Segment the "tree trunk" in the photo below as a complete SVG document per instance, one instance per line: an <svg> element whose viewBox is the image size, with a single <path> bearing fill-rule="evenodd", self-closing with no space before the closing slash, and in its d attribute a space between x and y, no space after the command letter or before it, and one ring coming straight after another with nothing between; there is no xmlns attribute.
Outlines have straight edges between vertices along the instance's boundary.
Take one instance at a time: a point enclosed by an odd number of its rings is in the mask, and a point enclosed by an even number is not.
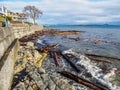
<svg viewBox="0 0 120 90"><path fill-rule="evenodd" d="M33 23L35 26L36 21L35 23L35 19L33 19Z"/></svg>

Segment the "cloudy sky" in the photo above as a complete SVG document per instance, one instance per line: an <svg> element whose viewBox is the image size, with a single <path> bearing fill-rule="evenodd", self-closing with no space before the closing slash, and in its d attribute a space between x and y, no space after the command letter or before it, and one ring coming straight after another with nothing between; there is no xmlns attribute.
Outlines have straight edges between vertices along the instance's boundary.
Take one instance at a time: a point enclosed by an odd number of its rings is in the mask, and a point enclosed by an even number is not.
<svg viewBox="0 0 120 90"><path fill-rule="evenodd" d="M0 5L4 5L5 6L12 11L22 11L25 6L29 5L33 5L37 7L38 8L43 11L43 15L38 21L38 23L43 24L103 24L107 23L110 24L114 24L119 23L120 25L120 0L0 0Z"/></svg>

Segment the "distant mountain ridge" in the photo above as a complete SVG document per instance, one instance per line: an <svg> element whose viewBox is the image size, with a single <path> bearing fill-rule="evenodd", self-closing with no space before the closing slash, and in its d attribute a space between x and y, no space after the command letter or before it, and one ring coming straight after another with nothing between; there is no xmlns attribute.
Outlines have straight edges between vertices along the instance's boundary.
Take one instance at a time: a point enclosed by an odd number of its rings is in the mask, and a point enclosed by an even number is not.
<svg viewBox="0 0 120 90"><path fill-rule="evenodd" d="M120 24L116 25L118 24L92 24L80 25L82 24L78 25L74 25L73 23L73 25L67 24L69 25L65 24L58 24L54 25L43 25L46 26L109 26L120 27Z"/></svg>

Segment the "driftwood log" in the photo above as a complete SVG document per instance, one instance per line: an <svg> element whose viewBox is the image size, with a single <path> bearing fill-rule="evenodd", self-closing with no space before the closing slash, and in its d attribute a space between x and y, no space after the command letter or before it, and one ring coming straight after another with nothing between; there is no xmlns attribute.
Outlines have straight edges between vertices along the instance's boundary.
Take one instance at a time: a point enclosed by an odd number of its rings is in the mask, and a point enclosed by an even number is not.
<svg viewBox="0 0 120 90"><path fill-rule="evenodd" d="M71 66L72 67L76 70L74 71L77 71L79 73L82 71L71 61L69 59L67 56L67 55L61 53L61 55Z"/></svg>
<svg viewBox="0 0 120 90"><path fill-rule="evenodd" d="M105 63L112 64L111 62L107 61L94 58L88 57L89 59L94 61L101 62Z"/></svg>
<svg viewBox="0 0 120 90"><path fill-rule="evenodd" d="M116 60L120 60L120 58L113 57L107 56L98 55L94 54L85 54L86 56L90 56L95 57L104 58Z"/></svg>
<svg viewBox="0 0 120 90"><path fill-rule="evenodd" d="M78 37L74 38L68 38L75 41L79 41L81 39Z"/></svg>
<svg viewBox="0 0 120 90"><path fill-rule="evenodd" d="M37 49L38 51L44 53L42 52L47 53L51 51L52 51L52 49L58 48L56 47L60 44L56 44L54 45L48 45L42 48Z"/></svg>
<svg viewBox="0 0 120 90"><path fill-rule="evenodd" d="M56 52L53 52L53 57L56 63L56 66L60 66L60 63L58 55Z"/></svg>
<svg viewBox="0 0 120 90"><path fill-rule="evenodd" d="M51 51L49 51L50 58L53 58L53 52Z"/></svg>
<svg viewBox="0 0 120 90"><path fill-rule="evenodd" d="M89 81L79 77L73 74L66 71L60 71L62 72L57 72L60 73L62 75L75 81L88 87L94 90L109 90L109 89L103 86L100 86Z"/></svg>
<svg viewBox="0 0 120 90"><path fill-rule="evenodd" d="M120 74L120 69L118 69L113 72L117 75L118 74ZM110 73L110 71L108 70L104 72L105 74Z"/></svg>

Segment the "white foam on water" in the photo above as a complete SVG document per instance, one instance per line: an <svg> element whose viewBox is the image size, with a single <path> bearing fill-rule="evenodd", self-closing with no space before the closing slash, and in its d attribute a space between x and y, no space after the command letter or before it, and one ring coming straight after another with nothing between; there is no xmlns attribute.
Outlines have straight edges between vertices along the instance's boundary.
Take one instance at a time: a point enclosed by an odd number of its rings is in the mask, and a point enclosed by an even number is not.
<svg viewBox="0 0 120 90"><path fill-rule="evenodd" d="M110 70L110 73L104 74L102 70L103 69L99 69L101 68L97 67L95 63L91 62L91 60L88 60L90 59L85 56L81 54L79 54L75 52L72 51L72 49L70 49L65 51L64 50L63 54L68 54L66 53L71 54L72 54L76 56L79 60L76 64L84 66L87 71L87 72L91 74L94 80L96 80L103 85L107 86L110 90L120 90L120 87L117 86L112 84L112 83L109 81L113 78L111 77L115 75L114 70L115 72L116 68L112 68L114 69Z"/></svg>
<svg viewBox="0 0 120 90"><path fill-rule="evenodd" d="M40 44L42 45L46 45L42 42L44 41L39 39L35 42Z"/></svg>
<svg viewBox="0 0 120 90"><path fill-rule="evenodd" d="M62 58L60 58L61 62L62 62L62 66L63 68L66 67L66 66Z"/></svg>

